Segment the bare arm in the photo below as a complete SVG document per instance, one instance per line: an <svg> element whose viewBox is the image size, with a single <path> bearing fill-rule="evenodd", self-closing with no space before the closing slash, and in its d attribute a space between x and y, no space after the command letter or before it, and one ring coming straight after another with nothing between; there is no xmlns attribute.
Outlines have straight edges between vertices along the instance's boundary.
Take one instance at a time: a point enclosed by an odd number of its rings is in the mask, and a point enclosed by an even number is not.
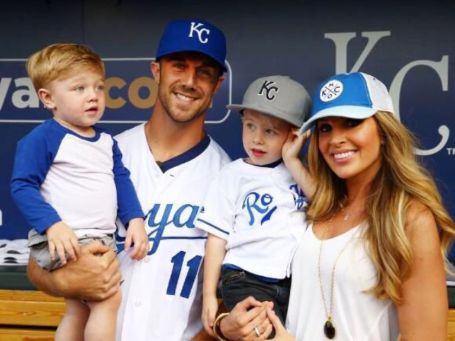
<svg viewBox="0 0 455 341"><path fill-rule="evenodd" d="M60 269L50 272L44 270L31 258L28 265L27 273L30 280L37 288L53 296L61 296L70 298L83 299L91 301L103 300L112 295L119 289L120 281L121 277L119 269L119 264L115 253L108 247L96 242L89 245L81 247L79 258L75 261L70 262Z"/></svg>
<svg viewBox="0 0 455 341"><path fill-rule="evenodd" d="M214 320L215 320L218 309L218 301L216 295L216 291L220 277L220 272L223 260L226 252L225 249L226 241L223 239L211 234L209 234L206 246L206 251L204 261L203 295L203 304L202 321L205 329L209 335L214 336L212 329Z"/></svg>
<svg viewBox="0 0 455 341"><path fill-rule="evenodd" d="M399 318L401 341L438 340L446 340L447 332L448 302L444 268L439 239L435 220L429 209L420 204L413 204L407 215L407 230L414 256L414 260L411 266L410 275L404 282L402 287L403 303L397 306Z"/></svg>
<svg viewBox="0 0 455 341"><path fill-rule="evenodd" d="M291 130L288 135L288 138L282 148L282 155L284 163L294 179L305 194L305 195L311 201L317 186L300 158L300 152L305 142L308 138L310 133L309 131L303 134L299 134L298 130Z"/></svg>

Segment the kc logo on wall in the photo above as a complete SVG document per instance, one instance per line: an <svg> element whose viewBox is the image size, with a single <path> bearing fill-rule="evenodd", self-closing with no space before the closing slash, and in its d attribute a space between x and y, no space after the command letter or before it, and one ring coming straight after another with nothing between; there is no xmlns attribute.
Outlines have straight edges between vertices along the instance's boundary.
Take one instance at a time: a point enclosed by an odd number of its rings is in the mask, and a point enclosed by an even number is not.
<svg viewBox="0 0 455 341"><path fill-rule="evenodd" d="M361 71L365 60L372 54L371 58L375 58L373 49L380 44L380 40L385 39L393 34L389 31L380 31L378 32L361 32L360 36L367 39L367 43L351 69L347 68L348 43L353 39L357 37L357 33L353 32L343 33L328 33L324 35L325 38L332 40L335 46L336 73L351 72ZM397 72L390 85L389 89L397 115L400 117L400 100L404 82L407 75L414 72L419 73L418 69L422 67L428 68L440 81L441 87L441 91L448 92L449 56L445 55L441 55L439 60L415 60L401 67ZM440 140L436 145L426 149L419 149L415 152L419 155L432 155L444 149L447 145L450 134L450 130L447 124L442 123L437 130L440 136ZM328 100L333 96L337 96L337 93L343 89L337 89L337 84L333 84L325 89L324 97ZM436 118L434 116L425 115L425 120Z"/></svg>

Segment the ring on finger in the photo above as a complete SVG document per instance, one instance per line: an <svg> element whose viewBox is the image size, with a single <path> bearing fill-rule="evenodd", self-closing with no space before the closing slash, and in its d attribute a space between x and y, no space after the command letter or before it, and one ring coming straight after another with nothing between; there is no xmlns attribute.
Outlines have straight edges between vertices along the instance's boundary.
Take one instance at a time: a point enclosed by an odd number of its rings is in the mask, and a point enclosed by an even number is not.
<svg viewBox="0 0 455 341"><path fill-rule="evenodd" d="M255 326L254 329L254 331L257 337L259 337L261 334L259 329L258 326Z"/></svg>

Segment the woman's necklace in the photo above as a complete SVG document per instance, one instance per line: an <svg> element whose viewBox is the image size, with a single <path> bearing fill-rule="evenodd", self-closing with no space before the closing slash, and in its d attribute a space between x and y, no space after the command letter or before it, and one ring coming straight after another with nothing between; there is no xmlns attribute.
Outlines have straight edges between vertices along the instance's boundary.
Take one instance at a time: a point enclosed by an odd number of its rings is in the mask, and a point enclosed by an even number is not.
<svg viewBox="0 0 455 341"><path fill-rule="evenodd" d="M327 305L322 282L321 269L321 257L323 245L324 238L326 233L325 232L320 241L319 255L318 258L318 272L321 294L327 319L324 325L323 329L325 336L329 339L333 339L336 334L336 330L334 325L332 321L332 317L334 297L334 291L335 273L337 264L339 259L353 239L354 233L349 240L343 248L339 253L335 260L331 273L330 288L330 306L328 309ZM343 221L347 221L350 217L348 214L344 214L344 209L343 212ZM327 228L328 228L330 223L332 222L333 216L329 220Z"/></svg>

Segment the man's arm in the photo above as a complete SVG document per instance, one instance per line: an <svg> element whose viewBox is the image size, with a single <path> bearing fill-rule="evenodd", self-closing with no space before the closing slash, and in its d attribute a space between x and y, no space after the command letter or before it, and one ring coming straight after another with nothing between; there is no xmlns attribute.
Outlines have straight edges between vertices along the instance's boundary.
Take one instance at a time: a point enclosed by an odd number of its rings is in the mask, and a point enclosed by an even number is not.
<svg viewBox="0 0 455 341"><path fill-rule="evenodd" d="M82 249L77 261L72 261L63 267L54 271L50 272L43 269L32 259L29 260L27 272L30 280L37 288L51 295L93 301L103 300L109 297L119 290L121 275L119 269L119 263L115 253L108 247L96 242L80 248Z"/></svg>

